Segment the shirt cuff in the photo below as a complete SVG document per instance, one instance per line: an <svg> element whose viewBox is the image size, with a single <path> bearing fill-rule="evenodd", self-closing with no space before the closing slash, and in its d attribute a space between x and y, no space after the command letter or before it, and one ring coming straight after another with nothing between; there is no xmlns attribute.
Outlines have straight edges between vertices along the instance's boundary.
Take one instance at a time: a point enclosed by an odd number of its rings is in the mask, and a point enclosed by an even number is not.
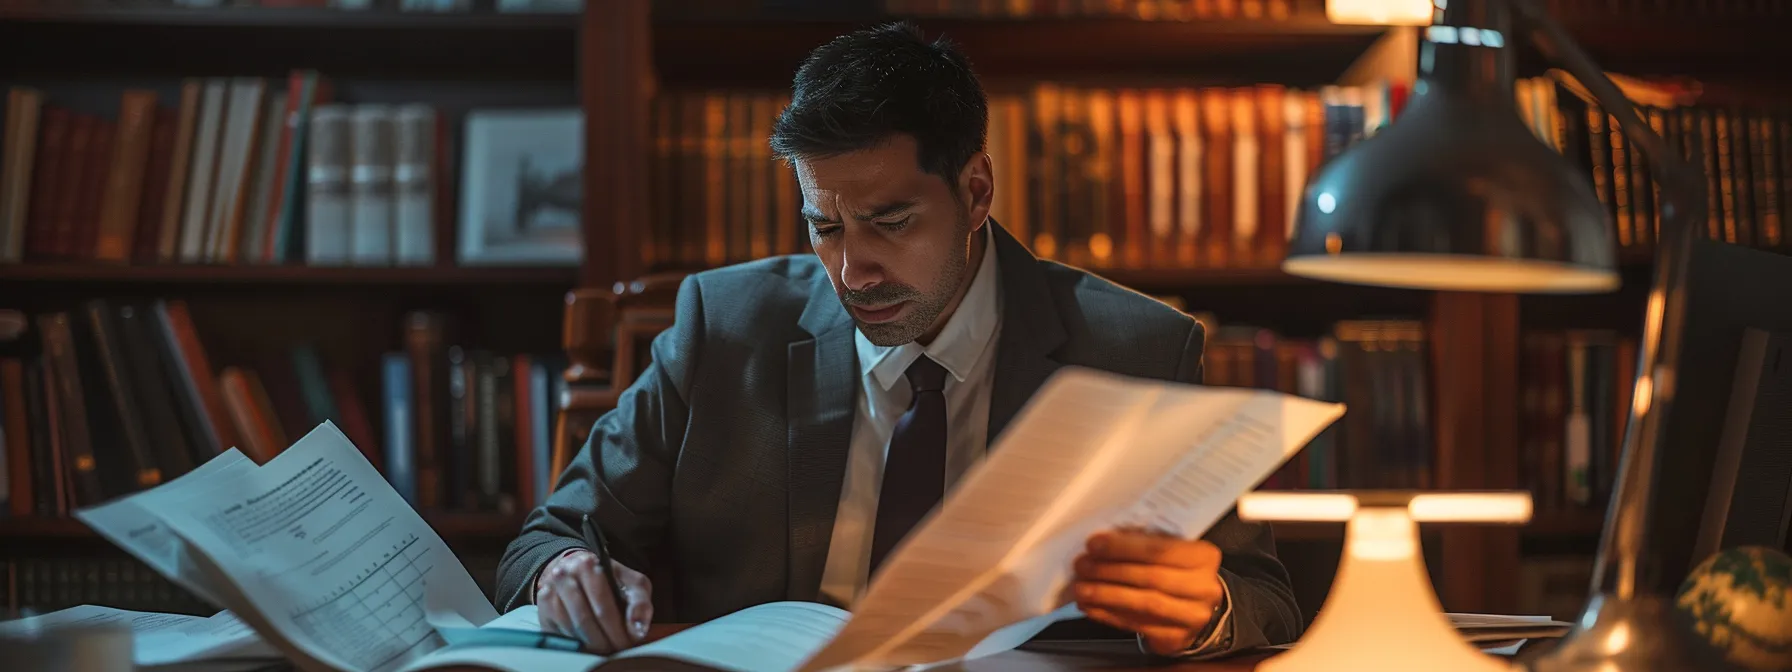
<svg viewBox="0 0 1792 672"><path fill-rule="evenodd" d="M1213 627L1207 628L1207 636L1175 656L1180 659L1199 660L1213 658L1229 653L1234 639L1234 622L1232 617L1233 605L1229 585L1222 575L1221 580L1223 598L1221 611L1216 615ZM1142 637L1137 637L1141 650L1147 650Z"/></svg>
<svg viewBox="0 0 1792 672"><path fill-rule="evenodd" d="M544 562L531 580L528 595L528 604L534 604L534 599L537 594L538 582L541 574L558 559L567 554L574 551L587 550L584 546L580 545L564 549L554 555Z"/></svg>
<svg viewBox="0 0 1792 672"><path fill-rule="evenodd" d="M1183 656L1202 657L1216 655L1229 652L1233 641L1233 602L1231 598L1229 585L1222 576L1220 580L1223 596L1223 607L1220 613L1216 616L1217 622L1215 626L1209 629L1209 634L1205 639L1183 652Z"/></svg>

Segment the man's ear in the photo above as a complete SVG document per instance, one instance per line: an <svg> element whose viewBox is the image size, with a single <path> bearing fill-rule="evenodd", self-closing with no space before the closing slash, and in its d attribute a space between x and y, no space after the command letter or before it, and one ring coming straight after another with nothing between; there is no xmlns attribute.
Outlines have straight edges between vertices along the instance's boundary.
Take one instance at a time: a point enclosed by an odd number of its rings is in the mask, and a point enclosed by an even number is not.
<svg viewBox="0 0 1792 672"><path fill-rule="evenodd" d="M957 190L969 208L968 215L974 231L979 230L986 220L993 202L995 186L991 159L986 152L977 152L965 163L960 172Z"/></svg>

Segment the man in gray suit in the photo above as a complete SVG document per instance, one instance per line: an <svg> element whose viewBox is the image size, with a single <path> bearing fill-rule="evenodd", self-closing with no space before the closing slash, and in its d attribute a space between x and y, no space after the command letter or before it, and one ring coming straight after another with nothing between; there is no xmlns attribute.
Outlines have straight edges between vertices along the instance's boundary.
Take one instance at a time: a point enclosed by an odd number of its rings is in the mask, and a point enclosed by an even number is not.
<svg viewBox="0 0 1792 672"><path fill-rule="evenodd" d="M653 619L699 622L772 600L822 601L850 608L887 552L945 495L1053 371L1073 364L1139 377L1199 383L1204 332L1199 323L1163 304L1074 268L1038 259L988 216L995 183L985 141L988 105L974 73L949 43L925 41L911 25L896 24L845 35L817 49L796 75L792 102L779 119L770 144L797 172L814 255L780 257L694 274L679 287L675 324L652 343L652 362L599 422L543 507L533 512L502 560L498 593L504 611L534 602L545 624L605 651L637 644ZM1199 541L1119 529L1095 535L1074 565L1073 596L1091 621L1137 634L1146 649L1167 656L1214 655L1293 640L1302 628L1286 572L1275 556L1269 529L1227 515ZM628 609L618 614L602 567L580 533L587 513L608 540ZM658 585L641 573L666 570Z"/></svg>

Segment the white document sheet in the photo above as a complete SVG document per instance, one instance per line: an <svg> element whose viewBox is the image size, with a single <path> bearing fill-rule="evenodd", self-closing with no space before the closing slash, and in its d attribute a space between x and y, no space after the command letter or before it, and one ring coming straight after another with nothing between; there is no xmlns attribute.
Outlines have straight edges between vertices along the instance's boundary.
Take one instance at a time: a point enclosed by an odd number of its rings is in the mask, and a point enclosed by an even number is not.
<svg viewBox="0 0 1792 672"><path fill-rule="evenodd" d="M594 669L614 670L665 669L665 661L680 661L673 669L708 669L744 672L789 672L830 640L850 616L845 611L821 604L804 602L776 602L750 607L606 658L589 654L503 647L450 647L417 659L399 672L409 672L465 666L522 672L577 672ZM533 606L512 611L482 627L526 628L540 625Z"/></svg>
<svg viewBox="0 0 1792 672"><path fill-rule="evenodd" d="M73 515L110 541L139 559L175 584L219 607L225 606L216 587L207 585L210 579L189 556L185 542L162 523L156 511L184 493L204 490L216 479L233 479L258 467L234 447L185 474L160 486L77 511Z"/></svg>
<svg viewBox="0 0 1792 672"><path fill-rule="evenodd" d="M301 668L388 672L442 644L425 617L425 594L478 625L498 616L473 579L446 545L333 424L326 422L261 467L230 479L209 479L207 489L172 494L158 512L167 526L197 549L196 560L225 581L223 599L256 628L278 634L273 639Z"/></svg>
<svg viewBox="0 0 1792 672"><path fill-rule="evenodd" d="M209 617L125 610L95 605L82 605L46 614L0 623L0 633L20 634L63 627L108 624L122 624L133 632L133 662L141 668L208 662L208 669L231 669L216 667L223 661L238 661L240 667L259 667L279 658L279 652L265 643L245 624L226 610Z"/></svg>
<svg viewBox="0 0 1792 672"><path fill-rule="evenodd" d="M1343 407L1270 391L1171 384L1127 378L1081 368L1065 368L1047 382L960 486L889 558L840 634L801 669L882 668L929 664L966 657L998 629L1053 612L1071 601L1065 594L1072 562L1092 533L1113 527L1137 526L1196 538L1231 510L1239 496L1252 489L1321 430L1343 414Z"/></svg>
<svg viewBox="0 0 1792 672"><path fill-rule="evenodd" d="M614 658L658 657L681 660L715 668L759 672L781 672L795 669L811 654L833 638L849 617L848 612L822 604L803 602L776 602L751 607L705 623L662 640L625 651Z"/></svg>

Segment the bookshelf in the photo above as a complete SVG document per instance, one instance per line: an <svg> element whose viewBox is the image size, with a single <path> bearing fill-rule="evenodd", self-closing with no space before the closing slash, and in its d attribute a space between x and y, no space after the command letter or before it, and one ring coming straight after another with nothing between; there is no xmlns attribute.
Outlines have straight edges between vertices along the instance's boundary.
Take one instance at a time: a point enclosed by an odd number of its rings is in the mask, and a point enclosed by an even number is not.
<svg viewBox="0 0 1792 672"><path fill-rule="evenodd" d="M39 149L53 108L75 119L90 119L90 149L104 130L112 142L40 180L36 154L23 190L45 188L55 231L86 231L45 249L40 230L24 230L14 251L0 241L0 310L19 311L31 321L25 340L0 344L0 368L42 361L39 317L64 313L84 344L83 320L93 311L138 322L176 312L198 346L171 350L154 329L125 351L206 374L222 399L210 432L250 452L296 439L322 416L333 420L384 466L391 425L420 420L392 409L397 394L421 402L419 368L435 370L475 387L470 393L439 389L439 406L465 399L468 420L500 429L429 466L446 481L452 472L458 494L436 493L417 507L489 591L498 560L534 500L533 475L525 480L514 446L545 446L559 371L563 296L581 283L577 262L461 257L463 197L479 178L467 171L467 118L483 110L579 108L580 17L573 13L499 13L486 1L463 13L416 13L385 6L362 12L317 6L176 8L170 2L7 2L0 12L0 89L7 90L9 129L17 90L37 91ZM223 91L214 171L232 151L243 152L241 195L281 181L266 166L309 167L294 154L275 155L280 103L295 100L301 85L312 86L319 104L414 106L430 112L419 139L404 141L424 150L410 172L427 175L428 189L408 202L421 259L386 254L316 260L308 255L305 207L285 215L276 197L240 196L231 216L212 204L203 215L187 211L199 170L189 164L186 187L168 187L157 204L149 197L176 172L156 124L181 126L189 89L207 96L215 83ZM18 502L16 486L0 524L0 618L27 604L43 611L86 601L173 612L204 610L65 513L82 502L73 489L37 488L34 501ZM126 91L152 99L140 208L108 231L105 211L129 105ZM244 118L263 123L246 147L226 144L235 91L261 86ZM495 490L475 481L473 464L494 456L507 478ZM92 447L101 470L127 456L120 442L97 436ZM165 388L176 400L184 393L170 380L130 385L135 403L152 408L143 390ZM77 379L92 386L99 356L77 347ZM98 239L123 232L132 243L103 261ZM193 445L195 427L211 427L182 415L173 442ZM104 404L104 384L82 400L97 416L118 415ZM398 145L396 119L372 138ZM42 429L48 416L33 414L26 429ZM203 134L204 118L194 111L193 134ZM158 225L176 225L171 247ZM24 223L37 224L38 211L25 208ZM5 389L0 396L25 399L19 389ZM213 172L213 197L226 181ZM32 473L31 486L53 483ZM207 235L189 236L196 220ZM0 154L14 145L0 135Z"/></svg>
<svg viewBox="0 0 1792 672"><path fill-rule="evenodd" d="M432 263L418 267L321 267L302 264L122 263L37 258L0 266L0 309L65 310L91 298L184 299L216 365L252 365L300 337L346 367L364 399L380 393L382 355L406 348L404 323L415 310L444 316L456 323L460 343L499 352L560 353L579 364L607 356L607 311L589 309L611 290L655 273L709 267L708 254L663 253L709 242L710 228L680 236L679 200L703 204L738 192L681 182L660 146L663 111L675 96L737 95L778 100L807 50L840 33L884 17L905 16L960 43L992 93L1026 109L1041 82L1077 91L1231 88L1270 84L1304 92L1359 79L1365 57L1390 44L1391 30L1328 24L1321 0L1220 0L1235 15L1165 17L1206 2L1123 2L1129 12L1015 16L932 11L900 3L721 3L698 0L589 1L581 15L496 14L478 0L470 13L407 13L378 2L372 11L239 6L178 10L152 3L9 3L0 14L0 86L38 86L48 99L100 116L116 115L120 90L147 87L168 107L189 77L256 76L282 82L294 68L312 68L332 80L337 100L356 103L426 102L445 128ZM1415 324L1425 412L1414 418L1424 455L1411 479L1436 488L1532 488L1525 460L1536 437L1526 409L1525 335L1538 330L1599 329L1635 334L1652 253L1645 245L1623 249L1624 290L1591 298L1494 296L1344 286L1293 278L1264 262L1216 266L1167 261L1089 264L1100 275L1248 331L1214 332L1209 357L1266 332L1301 353L1338 334L1339 323L1382 319ZM457 266L459 121L474 108L576 106L583 112L582 259L576 266ZM1690 76L1709 83L1708 94L1747 106L1790 100L1776 64L1792 58L1792 42L1775 38L1792 24L1792 12L1772 3L1708 2L1666 5L1637 1L1625 11L1562 1L1550 7L1605 68L1635 77ZM1542 511L1523 528L1440 527L1426 532L1429 561L1445 606L1454 611L1505 612L1530 609L1539 585L1580 594L1573 572L1601 530L1600 503ZM491 582L497 555L520 521L520 509L511 513L425 510L481 582ZM1286 526L1276 532L1309 614L1330 581L1342 532L1335 526ZM104 543L67 519L0 518L8 559L103 554ZM574 442L606 400L574 376L562 413ZM774 237L778 205L740 217ZM1521 48L1521 75L1541 76L1547 68ZM750 235L740 255L724 251L725 260L755 256ZM788 192L762 167L758 183Z"/></svg>

